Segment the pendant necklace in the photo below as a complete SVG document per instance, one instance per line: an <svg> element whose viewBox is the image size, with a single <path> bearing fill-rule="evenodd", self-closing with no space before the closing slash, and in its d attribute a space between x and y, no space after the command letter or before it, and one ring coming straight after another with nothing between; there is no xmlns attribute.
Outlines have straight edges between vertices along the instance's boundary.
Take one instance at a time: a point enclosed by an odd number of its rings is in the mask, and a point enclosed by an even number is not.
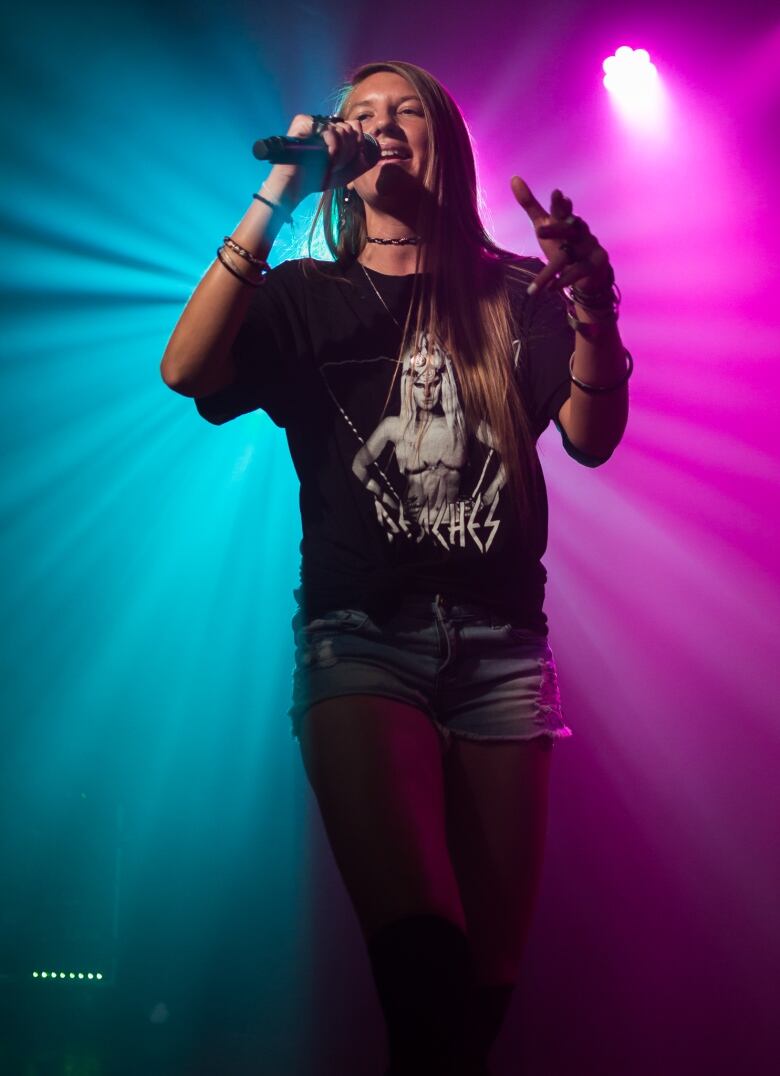
<svg viewBox="0 0 780 1076"><path fill-rule="evenodd" d="M403 332L403 327L392 312L371 278L365 266L359 262L365 276L374 292L382 305L398 328Z"/></svg>

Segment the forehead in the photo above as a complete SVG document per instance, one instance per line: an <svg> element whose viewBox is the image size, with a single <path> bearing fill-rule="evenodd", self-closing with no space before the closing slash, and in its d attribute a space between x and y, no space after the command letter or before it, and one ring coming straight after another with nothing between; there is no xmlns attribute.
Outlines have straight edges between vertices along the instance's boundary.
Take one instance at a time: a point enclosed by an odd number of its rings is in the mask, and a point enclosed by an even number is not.
<svg viewBox="0 0 780 1076"><path fill-rule="evenodd" d="M353 88L346 103L346 107L351 108L357 103L378 100L386 98L398 99L409 96L418 96L417 92L410 82L402 76L394 72L376 72L362 80Z"/></svg>

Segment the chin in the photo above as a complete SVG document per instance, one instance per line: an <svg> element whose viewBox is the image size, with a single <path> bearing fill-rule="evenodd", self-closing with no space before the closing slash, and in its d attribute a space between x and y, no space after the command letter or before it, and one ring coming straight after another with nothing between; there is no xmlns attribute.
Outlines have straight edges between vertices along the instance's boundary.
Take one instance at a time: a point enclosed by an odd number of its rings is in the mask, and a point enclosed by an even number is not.
<svg viewBox="0 0 780 1076"><path fill-rule="evenodd" d="M376 178L375 187L377 195L402 193L408 195L419 195L419 180L416 174L410 171L405 167L394 162L389 162L382 166Z"/></svg>

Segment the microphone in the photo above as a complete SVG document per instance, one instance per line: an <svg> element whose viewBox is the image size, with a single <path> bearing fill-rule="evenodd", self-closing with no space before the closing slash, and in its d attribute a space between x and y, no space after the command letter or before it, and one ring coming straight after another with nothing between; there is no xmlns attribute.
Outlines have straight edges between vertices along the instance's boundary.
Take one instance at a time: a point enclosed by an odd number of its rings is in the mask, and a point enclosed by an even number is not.
<svg viewBox="0 0 780 1076"><path fill-rule="evenodd" d="M324 163L327 159L327 147L321 136L318 134L305 137L282 136L278 135L256 141L252 151L255 158L259 160L266 160L273 164L300 164L317 156L321 156ZM376 139L365 133L363 148L363 157L369 167L373 167L380 159L381 149Z"/></svg>

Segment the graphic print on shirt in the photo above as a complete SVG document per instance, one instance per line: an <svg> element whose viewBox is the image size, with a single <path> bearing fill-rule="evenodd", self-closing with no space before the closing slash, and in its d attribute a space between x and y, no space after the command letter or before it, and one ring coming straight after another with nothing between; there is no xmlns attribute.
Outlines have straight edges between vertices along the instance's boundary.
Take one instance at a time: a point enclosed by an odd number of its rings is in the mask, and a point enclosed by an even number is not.
<svg viewBox="0 0 780 1076"><path fill-rule="evenodd" d="M330 394L355 438L356 449L351 461L352 473L372 498L377 520L389 541L432 543L446 551L476 547L482 554L490 550L501 524L498 509L500 491L506 482L505 472L493 443L491 429L485 421L474 434L467 433L452 362L447 352L423 333L418 348L409 350L404 356L387 401L389 381L396 369L396 361L384 358L368 362L327 363L322 369Z"/></svg>

